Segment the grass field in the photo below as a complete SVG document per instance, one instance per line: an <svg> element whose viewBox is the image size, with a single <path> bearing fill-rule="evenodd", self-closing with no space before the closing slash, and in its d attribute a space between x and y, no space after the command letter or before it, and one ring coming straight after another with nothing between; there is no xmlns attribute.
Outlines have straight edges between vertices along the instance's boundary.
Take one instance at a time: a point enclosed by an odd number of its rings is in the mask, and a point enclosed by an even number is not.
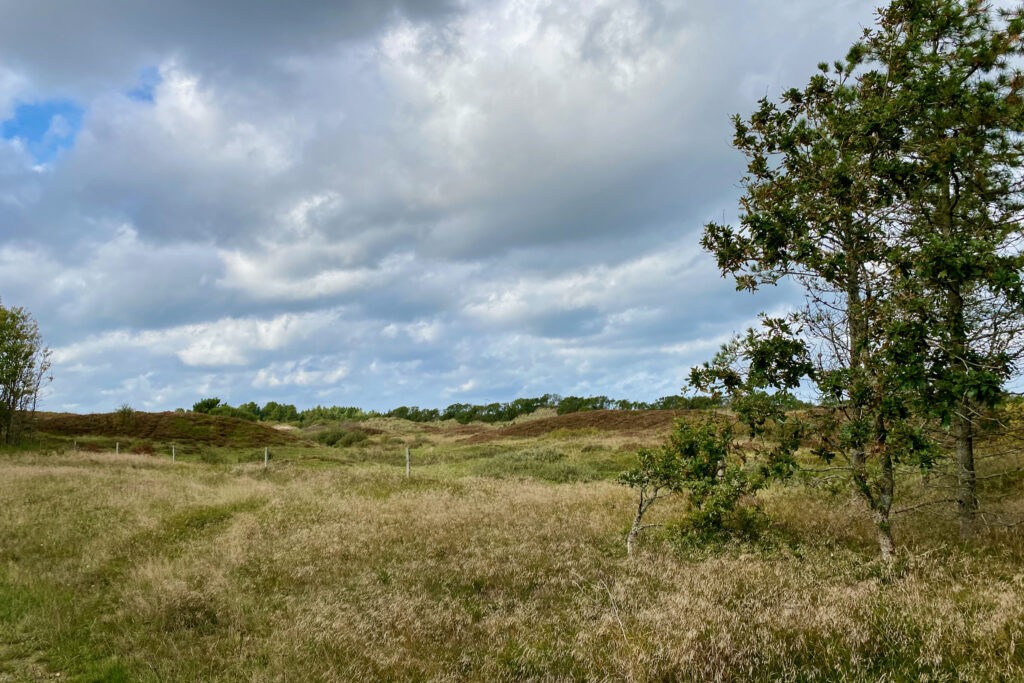
<svg viewBox="0 0 1024 683"><path fill-rule="evenodd" d="M668 532L645 536L637 557L626 559L623 539L632 517L633 494L612 480L630 461L632 448L659 439L670 419L637 426L549 425L547 430L419 425L384 420L361 426L370 436L347 448L315 445L316 429L275 447L267 469L258 446L198 442L173 465L162 442L151 440L152 454L72 451L64 434L50 438L48 451L0 454L0 681L39 681L660 680L1024 680L1024 543L1018 530L989 531L970 549L954 543L951 520L928 513L901 516L896 532L903 549L895 570L877 564L870 523L846 489L777 487L760 495L771 525L759 541L698 548L679 545ZM1001 506L1022 513L1016 479ZM683 500L653 509L659 519L670 519ZM413 476L404 477L404 446L413 446Z"/></svg>

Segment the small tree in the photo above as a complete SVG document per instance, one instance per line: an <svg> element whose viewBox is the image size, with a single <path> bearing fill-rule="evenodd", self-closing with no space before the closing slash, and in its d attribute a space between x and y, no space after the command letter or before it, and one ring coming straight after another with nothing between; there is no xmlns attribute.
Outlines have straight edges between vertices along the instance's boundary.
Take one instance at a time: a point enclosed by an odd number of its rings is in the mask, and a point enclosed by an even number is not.
<svg viewBox="0 0 1024 683"><path fill-rule="evenodd" d="M637 454L638 462L637 466L620 475L619 482L638 490L638 505L631 528L626 538L627 555L632 557L636 540L642 531L653 526L644 524L643 519L650 508L659 500L683 490L684 481L683 464L677 453L664 446L652 449L640 449Z"/></svg>
<svg viewBox="0 0 1024 683"><path fill-rule="evenodd" d="M43 346L38 324L24 308L17 307L9 308L0 305L0 443L13 443L34 416L39 392L44 382L51 379L48 374L50 367L50 350Z"/></svg>

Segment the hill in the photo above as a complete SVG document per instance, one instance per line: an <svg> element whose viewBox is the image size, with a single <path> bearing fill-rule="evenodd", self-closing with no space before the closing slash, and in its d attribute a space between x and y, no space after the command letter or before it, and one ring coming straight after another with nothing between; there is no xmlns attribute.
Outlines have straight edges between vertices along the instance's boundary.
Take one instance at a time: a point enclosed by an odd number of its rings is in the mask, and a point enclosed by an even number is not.
<svg viewBox="0 0 1024 683"><path fill-rule="evenodd" d="M123 437L127 439L161 443L175 443L187 446L249 448L268 446L300 445L305 441L289 431L276 429L266 424L232 418L189 412L170 412L154 413L134 412L130 414L117 413L95 414L39 413L37 428L41 434L65 438L94 437L108 438Z"/></svg>

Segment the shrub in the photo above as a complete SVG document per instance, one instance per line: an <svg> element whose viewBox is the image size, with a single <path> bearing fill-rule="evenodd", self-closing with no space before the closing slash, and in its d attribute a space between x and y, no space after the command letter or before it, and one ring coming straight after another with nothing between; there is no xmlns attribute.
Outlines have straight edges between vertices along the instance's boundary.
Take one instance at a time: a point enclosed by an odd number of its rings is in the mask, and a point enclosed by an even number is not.
<svg viewBox="0 0 1024 683"><path fill-rule="evenodd" d="M688 494L689 512L673 526L683 535L698 540L704 540L738 531L746 534L755 527L754 520L741 505L742 500L764 486L771 477L787 477L792 471L780 452L771 451L762 463L748 463L747 456L734 446L732 425L729 421L709 419L697 426L678 420L675 429L662 446L654 449L642 449L637 453L638 466L620 475L620 483L638 489L639 500L635 517L627 538L627 553L632 554L633 545L640 532L651 525L643 525L643 517L655 501L682 491Z"/></svg>
<svg viewBox="0 0 1024 683"><path fill-rule="evenodd" d="M361 443L367 439L368 435L362 431L354 430L335 429L318 433L315 437L316 441L324 445L335 447L347 447Z"/></svg>
<svg viewBox="0 0 1024 683"><path fill-rule="evenodd" d="M134 425L136 416L135 410L128 404L124 402L114 414L116 426L120 429L127 429Z"/></svg>

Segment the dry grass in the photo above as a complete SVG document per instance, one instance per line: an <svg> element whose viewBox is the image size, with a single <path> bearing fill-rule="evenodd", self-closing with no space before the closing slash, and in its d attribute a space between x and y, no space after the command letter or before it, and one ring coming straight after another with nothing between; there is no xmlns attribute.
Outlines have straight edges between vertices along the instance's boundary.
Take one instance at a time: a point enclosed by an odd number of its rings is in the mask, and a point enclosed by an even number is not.
<svg viewBox="0 0 1024 683"><path fill-rule="evenodd" d="M405 680L461 681L566 680L1019 680L1024 678L1024 545L1013 531L985 538L975 549L958 548L923 515L906 519L897 531L907 547L895 572L874 563L870 525L849 495L800 488L772 489L762 500L776 527L761 543L705 549L679 548L667 534L648 536L632 562L624 556L623 535L631 519L632 493L606 480L556 484L500 467L483 477L478 463L501 462L502 452L447 450L434 443L434 459L406 479L398 462L374 460L374 446L347 464L300 458L272 461L272 466L177 463L147 456L98 454L10 455L0 464L0 680L264 681ZM558 461L556 445L573 464L614 451L595 434L570 435L504 445L529 466ZM656 512L663 521L674 514L670 503Z"/></svg>

